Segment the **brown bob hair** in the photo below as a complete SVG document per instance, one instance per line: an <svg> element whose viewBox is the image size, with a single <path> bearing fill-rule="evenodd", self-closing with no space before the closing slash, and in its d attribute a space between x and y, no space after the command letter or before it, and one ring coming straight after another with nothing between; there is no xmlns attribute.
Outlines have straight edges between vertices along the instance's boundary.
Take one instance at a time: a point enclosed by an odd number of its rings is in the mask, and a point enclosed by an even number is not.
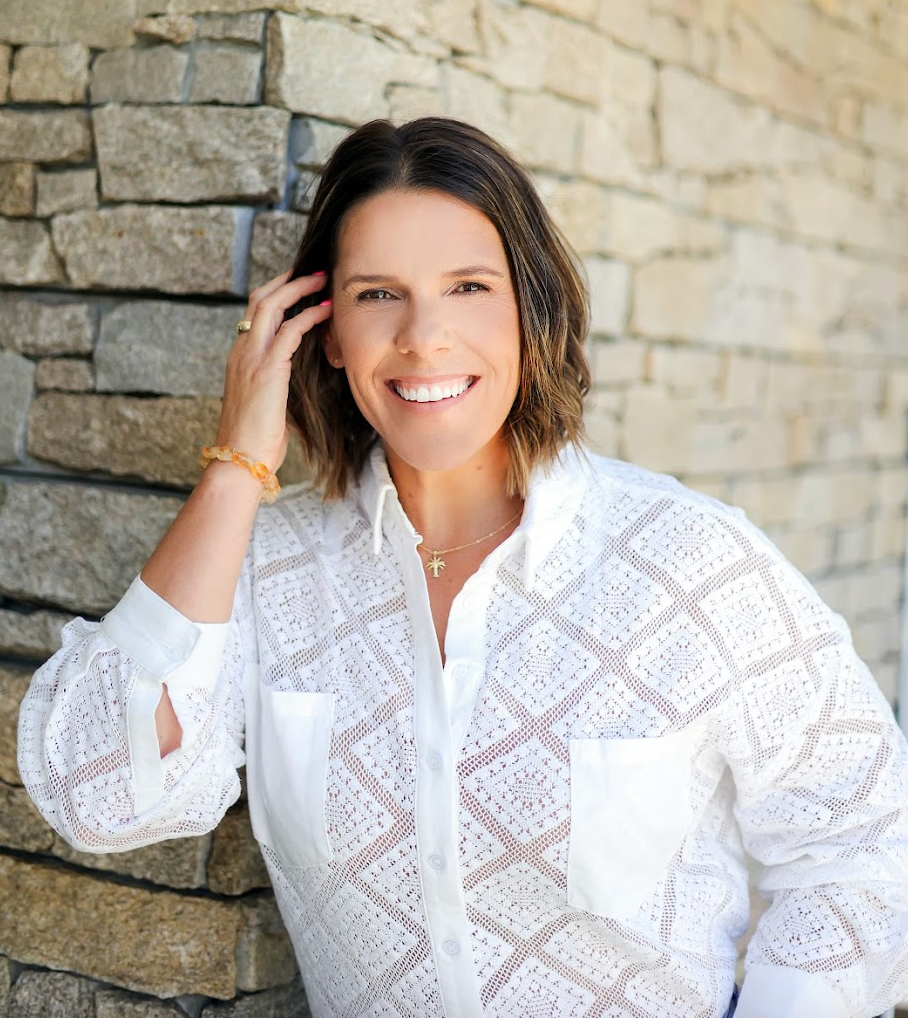
<svg viewBox="0 0 908 1018"><path fill-rule="evenodd" d="M329 271L328 292L342 223L352 208L372 196L391 189L443 192L477 209L495 226L507 255L518 305L521 337L521 363L518 393L504 425L510 456L508 487L510 495L525 496L531 468L551 463L567 443L578 443L583 436L582 401L590 387L590 372L583 348L589 321L589 298L576 258L548 214L527 174L502 147L479 129L456 120L426 116L397 127L381 119L363 125L339 144L324 168L290 278L322 270ZM351 480L358 477L378 436L357 408L344 373L327 364L321 342L324 324L305 337L293 359L288 410L302 443L303 453L326 499L343 498ZM288 319L324 296L323 290L287 310Z"/></svg>

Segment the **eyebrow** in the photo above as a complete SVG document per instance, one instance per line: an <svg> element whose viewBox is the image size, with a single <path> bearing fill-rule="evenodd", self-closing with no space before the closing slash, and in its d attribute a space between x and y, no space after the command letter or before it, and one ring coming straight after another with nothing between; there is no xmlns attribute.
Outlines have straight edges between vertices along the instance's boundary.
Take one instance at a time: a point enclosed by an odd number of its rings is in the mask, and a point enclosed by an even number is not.
<svg viewBox="0 0 908 1018"><path fill-rule="evenodd" d="M446 278L466 276L485 276L499 278L505 278L503 273L491 267L482 265L471 265L447 271L443 274ZM388 275L358 274L346 278L340 288L345 289L354 283L367 283L372 284L387 283L397 277Z"/></svg>

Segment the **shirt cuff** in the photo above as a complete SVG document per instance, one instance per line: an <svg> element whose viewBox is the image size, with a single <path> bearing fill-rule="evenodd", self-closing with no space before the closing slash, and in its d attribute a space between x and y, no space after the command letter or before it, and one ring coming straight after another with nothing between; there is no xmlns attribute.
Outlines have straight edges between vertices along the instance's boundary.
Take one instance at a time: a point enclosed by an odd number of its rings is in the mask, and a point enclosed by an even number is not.
<svg viewBox="0 0 908 1018"><path fill-rule="evenodd" d="M139 671L127 705L127 724L129 751L135 794L135 811L137 815L154 806L164 795L165 764L161 758L155 719L155 713L162 694L162 681L166 679L175 711L186 734L188 712L180 694L181 688L196 685L210 690L214 685L228 636L229 623L193 623L136 577L120 602L101 621L103 634L138 665Z"/></svg>
<svg viewBox="0 0 908 1018"><path fill-rule="evenodd" d="M810 1018L821 1015L825 1018L850 1018L850 1012L844 1000L828 983L816 976L798 969L757 964L748 966L735 1013L735 1018Z"/></svg>

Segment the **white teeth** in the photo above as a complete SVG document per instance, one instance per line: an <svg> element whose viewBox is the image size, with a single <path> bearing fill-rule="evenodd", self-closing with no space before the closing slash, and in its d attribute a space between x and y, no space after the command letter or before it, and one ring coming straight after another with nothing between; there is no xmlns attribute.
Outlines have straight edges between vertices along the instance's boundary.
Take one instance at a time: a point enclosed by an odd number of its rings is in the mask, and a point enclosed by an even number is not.
<svg viewBox="0 0 908 1018"><path fill-rule="evenodd" d="M460 395L471 386L473 381L472 377L468 377L458 382L443 385L435 384L428 386L420 386L416 388L408 388L398 385L393 386L396 392L407 401L426 402L435 402Z"/></svg>

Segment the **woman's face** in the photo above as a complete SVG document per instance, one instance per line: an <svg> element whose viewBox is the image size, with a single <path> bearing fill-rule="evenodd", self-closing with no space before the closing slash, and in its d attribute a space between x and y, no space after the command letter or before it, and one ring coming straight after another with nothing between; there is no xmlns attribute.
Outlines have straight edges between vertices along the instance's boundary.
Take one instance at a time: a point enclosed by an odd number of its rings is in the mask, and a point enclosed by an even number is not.
<svg viewBox="0 0 908 1018"><path fill-rule="evenodd" d="M343 366L359 409L381 437L393 468L399 460L420 471L447 471L474 461L476 466L508 456L502 427L519 389L520 337L518 308L505 251L492 223L470 206L440 192L391 190L372 197L350 211L340 230L337 262L333 269L333 312L325 343L326 353L335 367Z"/></svg>

